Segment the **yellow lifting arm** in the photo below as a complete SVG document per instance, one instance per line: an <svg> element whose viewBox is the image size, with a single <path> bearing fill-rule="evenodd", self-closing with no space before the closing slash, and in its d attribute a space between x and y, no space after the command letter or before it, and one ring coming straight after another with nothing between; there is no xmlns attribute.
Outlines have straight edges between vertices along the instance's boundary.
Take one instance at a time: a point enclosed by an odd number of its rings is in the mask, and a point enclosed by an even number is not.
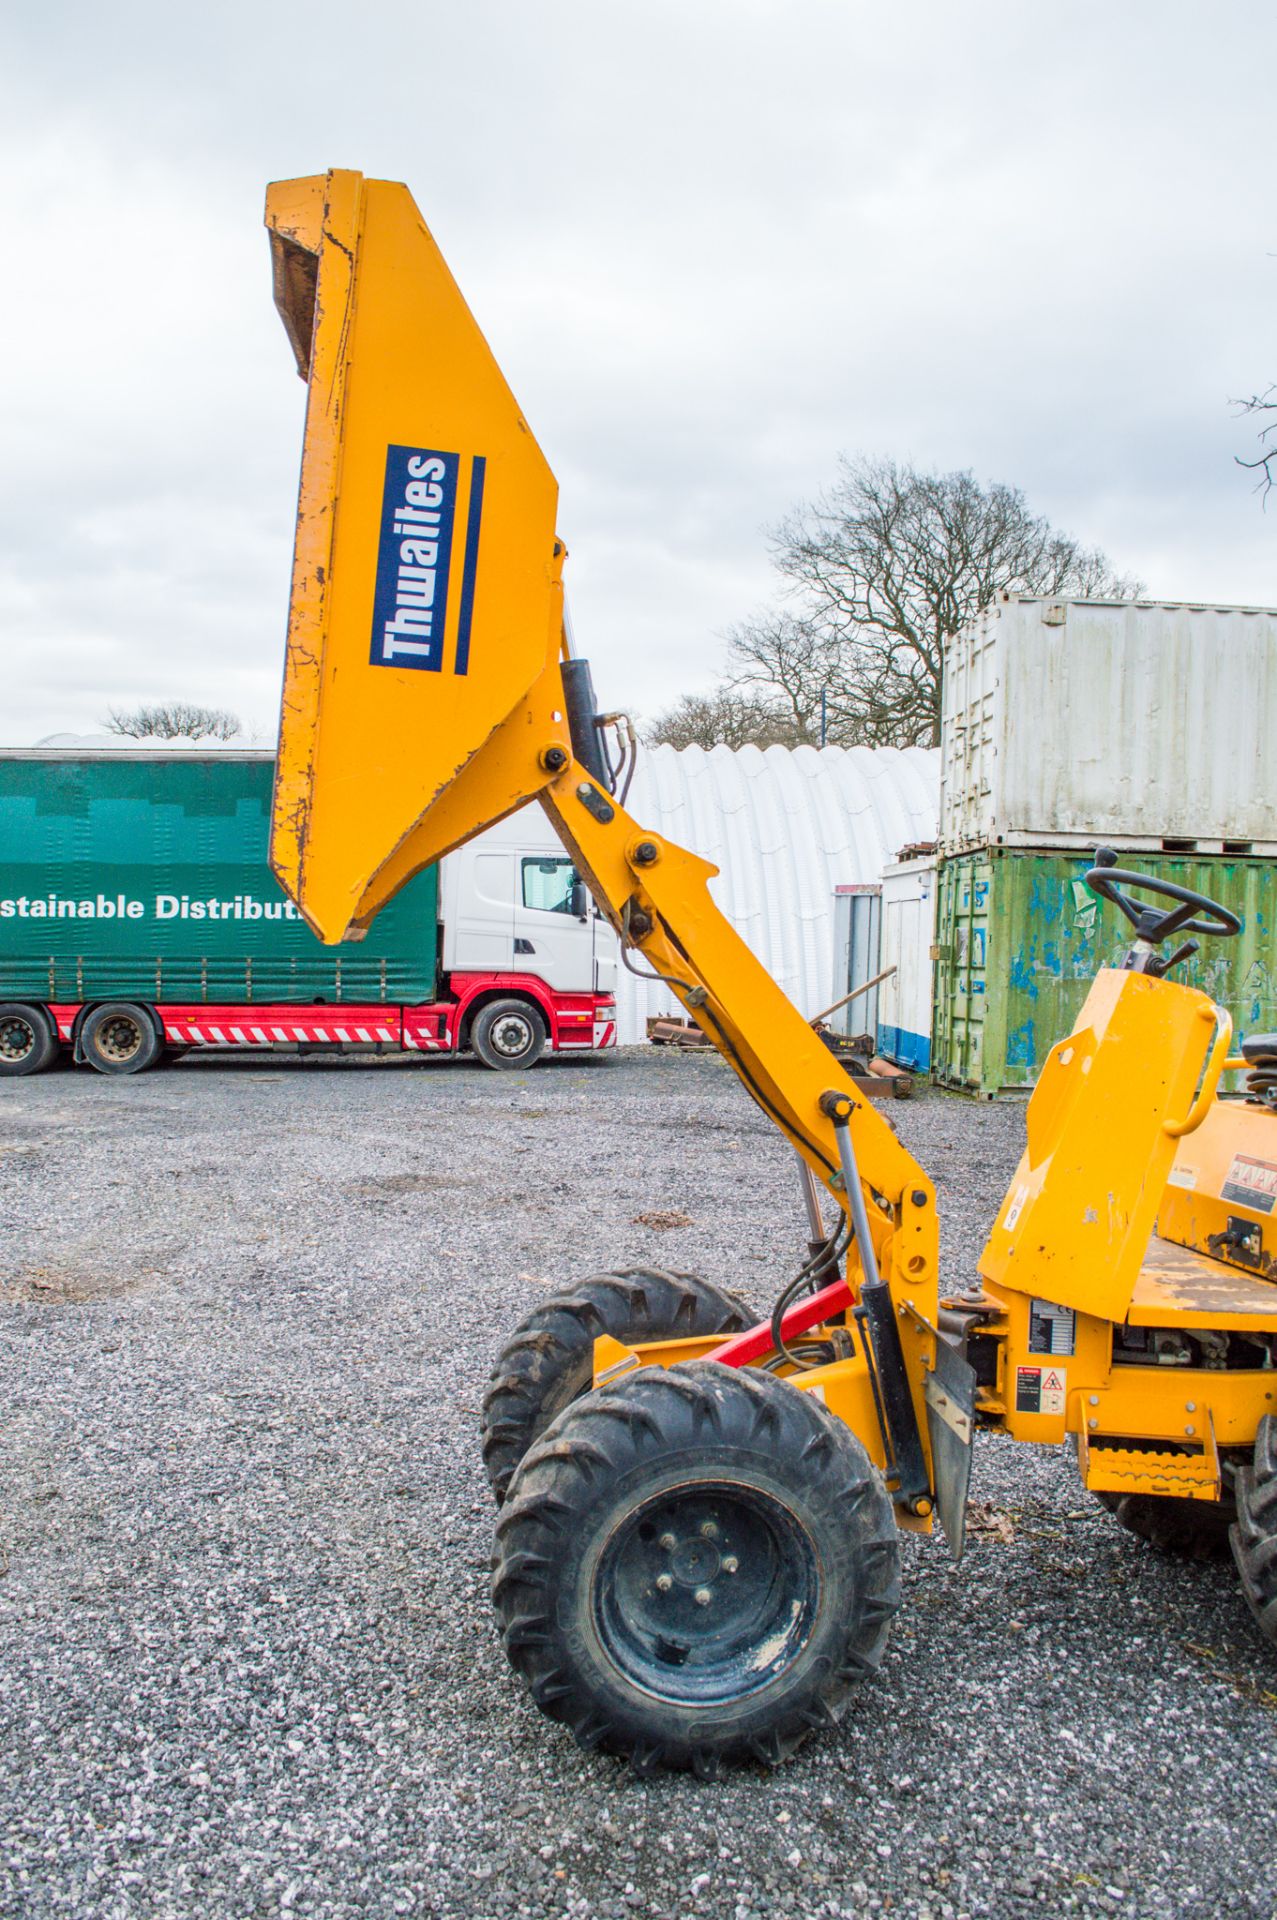
<svg viewBox="0 0 1277 1920"><path fill-rule="evenodd" d="M413 874L528 801L538 798L603 912L630 948L671 987L785 1137L846 1209L835 1128L820 1103L834 1089L852 1102L851 1132L882 1278L934 1320L937 1244L935 1197L927 1177L717 909L706 885L717 870L695 855L643 831L575 753L563 659L562 543L555 532L557 489L551 470L405 186L347 172L272 185L266 198L277 302L308 391L271 852L273 868L314 931L327 942L355 937Z"/></svg>

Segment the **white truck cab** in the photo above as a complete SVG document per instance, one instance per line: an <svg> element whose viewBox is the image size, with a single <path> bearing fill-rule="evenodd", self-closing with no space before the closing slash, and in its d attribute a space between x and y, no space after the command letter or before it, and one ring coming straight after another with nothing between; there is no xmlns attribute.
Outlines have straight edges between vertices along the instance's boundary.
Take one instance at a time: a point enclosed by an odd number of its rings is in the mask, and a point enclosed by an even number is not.
<svg viewBox="0 0 1277 1920"><path fill-rule="evenodd" d="M567 1005L557 1015L551 1041L555 1047L603 1048L615 1045L615 997L618 963L616 936L595 907L562 846L538 806L528 806L445 857L440 866L441 968L446 985L460 1003L469 999L476 976L492 980L494 989L505 977L541 982L557 1002L580 995L577 1006ZM519 1036L511 1029L512 1046Z"/></svg>

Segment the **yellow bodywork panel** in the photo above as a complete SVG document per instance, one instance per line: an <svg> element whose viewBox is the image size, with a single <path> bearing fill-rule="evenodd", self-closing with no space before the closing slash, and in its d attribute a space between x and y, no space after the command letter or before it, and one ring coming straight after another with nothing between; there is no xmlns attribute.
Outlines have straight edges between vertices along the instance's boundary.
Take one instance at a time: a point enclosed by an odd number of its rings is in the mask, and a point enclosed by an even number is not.
<svg viewBox="0 0 1277 1920"><path fill-rule="evenodd" d="M557 483L406 187L345 171L272 185L266 203L277 302L308 390L271 848L272 867L314 930L328 942L356 936L401 884L473 830L473 804L462 794L449 809L440 800L503 721L520 709L539 746L556 735L557 663L562 631L561 548L555 534ZM525 784L501 794L506 813L538 791L547 777L530 756Z"/></svg>
<svg viewBox="0 0 1277 1920"><path fill-rule="evenodd" d="M1155 1237L1141 1267L1127 1321L1133 1326L1277 1332L1277 1284L1190 1248Z"/></svg>
<svg viewBox="0 0 1277 1920"><path fill-rule="evenodd" d="M1114 1322L1126 1316L1179 1138L1206 1110L1225 1058L1231 1030L1227 1017L1201 992L1141 973L1106 969L1097 975L1073 1033L1050 1051L1027 1111L1027 1146L980 1259L980 1273L999 1293L1008 1288Z"/></svg>
<svg viewBox="0 0 1277 1920"><path fill-rule="evenodd" d="M1251 1102L1215 1102L1200 1129L1181 1142L1158 1213L1157 1228L1162 1238L1272 1279L1272 1298L1277 1302L1277 1113Z"/></svg>

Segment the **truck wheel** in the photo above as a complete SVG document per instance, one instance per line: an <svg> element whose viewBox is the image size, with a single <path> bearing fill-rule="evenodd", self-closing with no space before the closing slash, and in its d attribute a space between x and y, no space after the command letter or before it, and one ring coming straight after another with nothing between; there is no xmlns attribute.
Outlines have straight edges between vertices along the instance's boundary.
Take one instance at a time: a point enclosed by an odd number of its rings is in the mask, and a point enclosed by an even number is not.
<svg viewBox="0 0 1277 1920"><path fill-rule="evenodd" d="M53 1024L41 1006L21 1003L0 1004L0 1077L18 1077L39 1073L52 1064L59 1051L59 1041Z"/></svg>
<svg viewBox="0 0 1277 1920"><path fill-rule="evenodd" d="M470 1032L470 1048L487 1067L494 1069L521 1069L531 1067L541 1055L547 1038L547 1029L540 1011L530 1002L516 997L488 1002L474 1017Z"/></svg>
<svg viewBox="0 0 1277 1920"><path fill-rule="evenodd" d="M162 1052L162 1041L154 1021L146 1007L130 1003L108 1003L93 1009L80 1030L80 1046L84 1059L98 1071L107 1074L131 1074L143 1071L154 1065Z"/></svg>
<svg viewBox="0 0 1277 1920"><path fill-rule="evenodd" d="M1209 1560L1227 1556L1229 1540L1229 1524L1232 1518L1232 1504L1198 1501L1170 1496L1100 1492L1096 1496L1124 1528L1166 1554L1193 1560Z"/></svg>
<svg viewBox="0 0 1277 1920"><path fill-rule="evenodd" d="M1260 1421L1251 1464L1241 1469L1235 1478L1237 1517L1229 1538L1245 1596L1265 1637L1277 1645L1277 1417L1267 1415Z"/></svg>
<svg viewBox="0 0 1277 1920"><path fill-rule="evenodd" d="M714 1775L723 1761L754 1758L775 1766L813 1730L837 1722L858 1684L878 1667L899 1598L899 1550L890 1498L859 1440L810 1396L773 1375L702 1363L642 1371L567 1408L523 1460L498 1523L493 1593L508 1656L543 1711L570 1726L580 1746L621 1753L643 1774L661 1765Z"/></svg>
<svg viewBox="0 0 1277 1920"><path fill-rule="evenodd" d="M511 1477L530 1446L565 1407L591 1389L593 1381L593 1342L604 1334L627 1344L735 1333L753 1324L756 1318L739 1300L698 1276L639 1268L585 1278L534 1309L520 1324L498 1357L482 1407L483 1461L498 1504L504 1499Z"/></svg>

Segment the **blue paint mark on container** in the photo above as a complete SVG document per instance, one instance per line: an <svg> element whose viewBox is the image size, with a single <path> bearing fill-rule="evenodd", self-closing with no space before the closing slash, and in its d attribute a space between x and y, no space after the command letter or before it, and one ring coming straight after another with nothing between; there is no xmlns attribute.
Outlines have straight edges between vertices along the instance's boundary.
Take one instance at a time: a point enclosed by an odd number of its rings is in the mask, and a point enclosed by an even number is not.
<svg viewBox="0 0 1277 1920"><path fill-rule="evenodd" d="M1007 1035L1006 1058L1008 1065L1023 1068L1031 1068L1037 1065L1036 1037L1033 1020L1028 1020Z"/></svg>

